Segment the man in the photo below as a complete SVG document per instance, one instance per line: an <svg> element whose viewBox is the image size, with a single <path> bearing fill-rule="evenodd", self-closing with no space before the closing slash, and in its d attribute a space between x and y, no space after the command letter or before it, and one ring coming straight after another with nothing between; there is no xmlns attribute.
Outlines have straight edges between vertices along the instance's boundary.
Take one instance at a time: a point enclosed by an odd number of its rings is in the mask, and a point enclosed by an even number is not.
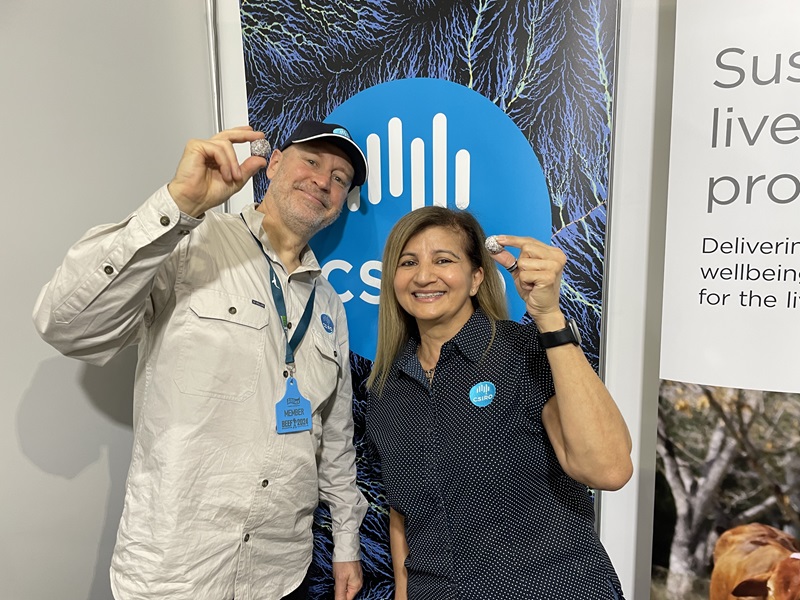
<svg viewBox="0 0 800 600"><path fill-rule="evenodd" d="M366 158L343 127L319 122L304 122L268 160L254 155L239 164L232 145L264 138L249 127L226 130L208 140L189 141L172 180L121 223L93 228L73 247L37 301L33 316L40 335L64 354L102 365L128 345L138 344L139 357L134 388L134 441L123 512L111 567L111 588L117 600L267 600L304 597L303 581L312 556L311 518L319 500L329 504L333 518L335 598L352 600L362 584L358 529L367 505L356 486L348 332L342 302L327 281L307 241L337 218L350 190L366 181ZM270 185L261 203L234 215L209 210L225 201L266 164Z"/></svg>

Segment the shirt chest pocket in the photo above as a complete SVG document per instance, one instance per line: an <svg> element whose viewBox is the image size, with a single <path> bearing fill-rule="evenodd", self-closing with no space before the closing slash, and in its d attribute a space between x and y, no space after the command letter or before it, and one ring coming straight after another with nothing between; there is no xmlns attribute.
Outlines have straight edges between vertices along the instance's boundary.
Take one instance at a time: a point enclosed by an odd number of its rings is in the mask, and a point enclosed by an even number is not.
<svg viewBox="0 0 800 600"><path fill-rule="evenodd" d="M301 391L311 402L313 411L317 413L325 404L328 399L336 392L341 376L338 347L333 335L327 333L316 327L311 327L307 334L312 342L304 356L308 363L307 367L298 372L298 379Z"/></svg>
<svg viewBox="0 0 800 600"><path fill-rule="evenodd" d="M182 393L194 395L240 401L253 395L264 360L266 327L269 321L269 311L253 303L250 298L237 296L214 290L194 290L191 295L181 342L180 357L175 373L175 382Z"/></svg>

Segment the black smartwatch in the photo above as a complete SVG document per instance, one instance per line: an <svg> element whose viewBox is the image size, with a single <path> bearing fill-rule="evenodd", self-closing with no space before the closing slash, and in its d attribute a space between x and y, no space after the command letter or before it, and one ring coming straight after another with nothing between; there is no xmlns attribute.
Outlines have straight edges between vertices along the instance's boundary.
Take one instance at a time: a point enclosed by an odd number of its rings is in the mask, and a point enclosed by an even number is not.
<svg viewBox="0 0 800 600"><path fill-rule="evenodd" d="M546 349L555 347L570 343L580 346L581 342L581 338L577 323L574 319L568 319L566 327L560 330L543 333L539 333L539 338L541 346Z"/></svg>

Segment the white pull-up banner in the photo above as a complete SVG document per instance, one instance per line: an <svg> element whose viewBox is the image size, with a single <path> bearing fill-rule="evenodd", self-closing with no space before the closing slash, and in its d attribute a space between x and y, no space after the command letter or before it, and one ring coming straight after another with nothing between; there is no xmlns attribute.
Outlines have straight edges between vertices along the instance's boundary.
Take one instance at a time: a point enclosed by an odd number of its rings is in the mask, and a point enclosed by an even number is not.
<svg viewBox="0 0 800 600"><path fill-rule="evenodd" d="M800 39L797 34L796 1L705 0L678 3L668 208L661 363L661 378L735 388L793 392L800 391L800 369L796 368L800 335L800 85Z"/></svg>

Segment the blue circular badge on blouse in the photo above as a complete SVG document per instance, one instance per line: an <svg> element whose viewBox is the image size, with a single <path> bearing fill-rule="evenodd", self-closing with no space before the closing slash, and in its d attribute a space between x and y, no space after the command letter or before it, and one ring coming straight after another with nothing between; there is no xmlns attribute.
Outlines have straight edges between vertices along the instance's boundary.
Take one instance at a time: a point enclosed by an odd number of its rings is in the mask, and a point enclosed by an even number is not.
<svg viewBox="0 0 800 600"><path fill-rule="evenodd" d="M334 324L330 316L326 314L322 314L321 319L322 325L327 333L333 333L334 329Z"/></svg>
<svg viewBox="0 0 800 600"><path fill-rule="evenodd" d="M473 404L478 407L484 407L490 404L495 397L496 389L494 384L488 381L485 381L477 384L470 389L470 399Z"/></svg>

